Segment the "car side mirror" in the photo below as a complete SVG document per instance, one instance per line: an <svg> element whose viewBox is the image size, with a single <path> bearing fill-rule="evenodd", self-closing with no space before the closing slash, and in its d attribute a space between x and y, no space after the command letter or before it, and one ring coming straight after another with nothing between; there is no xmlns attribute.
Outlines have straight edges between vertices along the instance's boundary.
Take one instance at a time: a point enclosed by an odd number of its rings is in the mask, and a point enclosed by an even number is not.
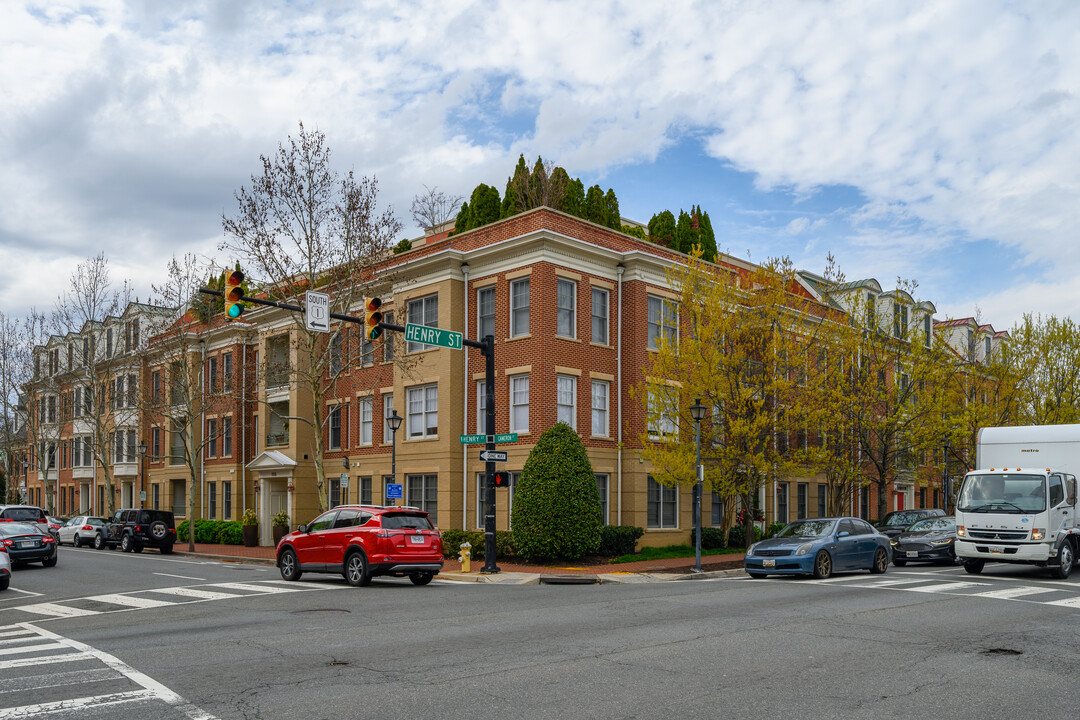
<svg viewBox="0 0 1080 720"><path fill-rule="evenodd" d="M308 527L306 524L298 525L297 532L302 533L307 533L308 531Z"/></svg>
<svg viewBox="0 0 1080 720"><path fill-rule="evenodd" d="M841 531L837 533L837 539L841 538L846 537L850 535L850 531Z"/></svg>

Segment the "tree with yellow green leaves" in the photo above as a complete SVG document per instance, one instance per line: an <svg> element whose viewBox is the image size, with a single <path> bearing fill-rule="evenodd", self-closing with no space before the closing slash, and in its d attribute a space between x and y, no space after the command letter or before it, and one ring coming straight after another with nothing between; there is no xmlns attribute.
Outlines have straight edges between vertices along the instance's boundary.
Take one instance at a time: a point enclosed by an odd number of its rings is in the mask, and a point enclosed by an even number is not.
<svg viewBox="0 0 1080 720"><path fill-rule="evenodd" d="M652 466L653 479L666 486L692 486L696 480L693 424L688 408L697 399L712 409L712 419L701 424L701 442L706 486L722 496L740 498L743 507L752 508L759 492L771 480L794 469L793 457L777 434L802 425L807 408L799 401L806 385L806 368L815 354L821 307L814 301L794 293L795 271L789 259L770 260L749 270L703 262L698 249L685 265L676 265L668 271L668 284L680 292L680 301L665 301L661 313L680 314L681 336L651 338L656 350L651 356L644 383L634 390L647 415L647 431L641 435L642 455ZM752 538L752 513L743 513L748 543Z"/></svg>

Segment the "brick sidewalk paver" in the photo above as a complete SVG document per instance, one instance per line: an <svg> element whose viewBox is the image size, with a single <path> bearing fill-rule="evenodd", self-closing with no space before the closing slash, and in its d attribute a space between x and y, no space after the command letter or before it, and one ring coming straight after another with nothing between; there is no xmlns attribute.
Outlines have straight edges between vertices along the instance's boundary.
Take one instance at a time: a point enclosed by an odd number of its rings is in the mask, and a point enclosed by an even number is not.
<svg viewBox="0 0 1080 720"><path fill-rule="evenodd" d="M497 564L502 571L539 574L594 574L647 573L688 573L695 563L695 557L648 560L617 564L587 564L581 563L525 564L498 560ZM275 548L267 546L249 547L234 545L195 543L195 555L211 556L217 558L235 558L239 560L259 560L273 562L276 557ZM742 568L743 553L702 556L702 568L707 571ZM460 572L460 563L455 559L447 559L444 568L444 572ZM177 543L175 547L177 553L188 554L188 543ZM473 560L472 571L477 573L483 566L484 560Z"/></svg>

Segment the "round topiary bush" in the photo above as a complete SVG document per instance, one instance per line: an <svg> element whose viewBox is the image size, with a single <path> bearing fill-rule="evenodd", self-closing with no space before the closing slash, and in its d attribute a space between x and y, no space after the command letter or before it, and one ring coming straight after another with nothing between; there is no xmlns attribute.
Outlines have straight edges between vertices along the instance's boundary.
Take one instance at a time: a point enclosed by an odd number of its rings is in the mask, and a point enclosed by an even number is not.
<svg viewBox="0 0 1080 720"><path fill-rule="evenodd" d="M566 423L558 423L541 435L528 458L516 487L512 515L512 533L514 548L519 556L528 559L576 559L598 551L600 542L601 514L599 493L591 465L580 437Z"/></svg>

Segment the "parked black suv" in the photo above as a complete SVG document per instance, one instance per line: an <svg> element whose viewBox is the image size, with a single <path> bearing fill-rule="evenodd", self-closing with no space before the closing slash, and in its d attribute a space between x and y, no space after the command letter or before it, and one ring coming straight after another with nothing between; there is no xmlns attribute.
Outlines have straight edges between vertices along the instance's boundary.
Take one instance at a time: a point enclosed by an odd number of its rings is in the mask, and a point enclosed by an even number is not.
<svg viewBox="0 0 1080 720"><path fill-rule="evenodd" d="M879 531L892 539L898 536L916 522L932 517L945 516L945 511L941 509L907 509L888 513L876 526Z"/></svg>
<svg viewBox="0 0 1080 720"><path fill-rule="evenodd" d="M176 540L176 533L173 513L166 511L139 509L122 509L116 511L111 520L99 528L94 540L94 547L98 550L119 545L123 552L141 552L146 547L157 547L162 554L171 554Z"/></svg>

